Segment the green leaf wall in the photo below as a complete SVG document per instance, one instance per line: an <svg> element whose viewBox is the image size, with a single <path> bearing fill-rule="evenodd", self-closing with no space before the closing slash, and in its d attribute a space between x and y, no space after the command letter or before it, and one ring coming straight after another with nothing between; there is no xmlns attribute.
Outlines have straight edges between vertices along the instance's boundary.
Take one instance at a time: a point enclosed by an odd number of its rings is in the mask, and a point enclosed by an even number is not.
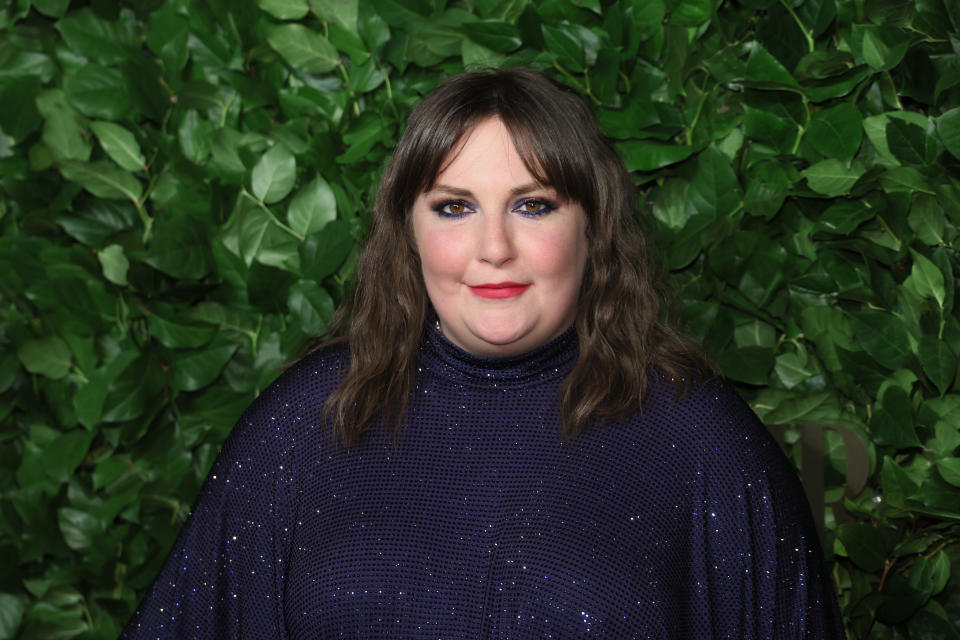
<svg viewBox="0 0 960 640"><path fill-rule="evenodd" d="M349 287L379 174L412 105L445 76L474 66L529 65L583 91L635 177L644 214L675 282L690 334L704 343L800 468L819 514L850 638L960 638L960 417L957 235L960 215L960 10L953 0L270 0L235 2L226 0L0 0L0 567L0 638L114 638L151 581L223 439L245 406L328 320Z"/></svg>

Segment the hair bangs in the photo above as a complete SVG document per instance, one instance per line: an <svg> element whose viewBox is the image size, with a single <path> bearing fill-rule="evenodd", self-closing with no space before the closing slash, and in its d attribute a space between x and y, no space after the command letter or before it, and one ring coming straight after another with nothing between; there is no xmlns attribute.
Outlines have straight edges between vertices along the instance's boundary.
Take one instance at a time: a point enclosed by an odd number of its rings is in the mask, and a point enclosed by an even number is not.
<svg viewBox="0 0 960 640"><path fill-rule="evenodd" d="M496 114L504 123L511 136L515 148L526 168L538 183L553 189L561 199L579 204L586 210L593 208L596 197L593 189L589 188L593 181L592 176L586 173L586 163L577 162L576 151L564 148L558 141L569 138L570 132L556 130L545 126L545 121L537 118L517 118L511 113Z"/></svg>

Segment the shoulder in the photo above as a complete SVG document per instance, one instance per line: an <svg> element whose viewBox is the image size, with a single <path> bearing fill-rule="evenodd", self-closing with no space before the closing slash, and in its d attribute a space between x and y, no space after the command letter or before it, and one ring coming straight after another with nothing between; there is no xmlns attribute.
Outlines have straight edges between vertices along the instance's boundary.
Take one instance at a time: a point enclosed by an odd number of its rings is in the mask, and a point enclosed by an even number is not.
<svg viewBox="0 0 960 640"><path fill-rule="evenodd" d="M750 505L791 526L796 525L808 533L812 531L809 510L798 472L762 422L728 382L718 376L695 382L686 393L676 393L677 386L668 378L660 380L658 387L651 389L650 402L644 404L642 425L659 423L659 431L671 433L677 460L687 460L695 466L693 470L703 494L730 506L746 500Z"/></svg>
<svg viewBox="0 0 960 640"><path fill-rule="evenodd" d="M349 367L349 354L347 344L341 342L322 346L312 351L299 360L288 366L258 397L257 402L274 406L295 403L299 404L306 403L311 404L319 400L323 401L341 382Z"/></svg>
<svg viewBox="0 0 960 640"><path fill-rule="evenodd" d="M707 467L738 467L743 473L762 471L797 475L769 432L749 406L724 378L713 376L694 381L686 389L668 377L661 375L654 379L641 413L643 423L658 423L689 450L694 450L704 459Z"/></svg>
<svg viewBox="0 0 960 640"><path fill-rule="evenodd" d="M241 416L223 449L231 449L237 447L255 447L289 443L320 431L323 406L328 396L340 383L347 371L349 358L347 346L343 344L330 344L313 351L289 366L257 397Z"/></svg>
<svg viewBox="0 0 960 640"><path fill-rule="evenodd" d="M641 414L649 419L663 419L676 423L676 427L700 430L707 428L701 435L707 435L729 429L732 424L751 429L759 425L759 420L749 407L726 380L717 376L706 376L690 381L676 380L662 373L656 373L651 379L642 407Z"/></svg>

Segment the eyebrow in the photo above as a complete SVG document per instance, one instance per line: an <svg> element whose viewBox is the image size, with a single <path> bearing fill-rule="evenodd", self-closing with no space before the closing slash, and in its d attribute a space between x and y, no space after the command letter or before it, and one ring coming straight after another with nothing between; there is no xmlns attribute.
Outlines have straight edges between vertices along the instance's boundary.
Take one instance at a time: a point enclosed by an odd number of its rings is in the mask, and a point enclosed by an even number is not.
<svg viewBox="0 0 960 640"><path fill-rule="evenodd" d="M473 192L467 189L450 185L441 184L437 184L427 193L434 193L441 192L460 197L465 197L474 198ZM516 197L536 191L549 188L537 182L530 182L514 187L510 192L510 197Z"/></svg>

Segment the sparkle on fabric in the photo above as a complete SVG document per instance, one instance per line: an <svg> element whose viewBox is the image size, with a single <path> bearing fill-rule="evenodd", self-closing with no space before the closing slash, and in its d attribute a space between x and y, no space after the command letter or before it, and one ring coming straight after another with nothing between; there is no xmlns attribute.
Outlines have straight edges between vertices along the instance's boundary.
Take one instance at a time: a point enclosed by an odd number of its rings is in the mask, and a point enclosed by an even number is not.
<svg viewBox="0 0 960 640"><path fill-rule="evenodd" d="M670 378L655 378L641 413L625 422L589 431L564 445L559 438L558 389L577 357L577 338L572 329L550 343L519 358L491 361L466 354L431 329L424 340L403 431L395 438L392 425L376 425L354 449L337 446L319 423L322 403L346 373L346 355L342 346L315 352L283 374L245 413L220 453L172 553L122 636L126 638L424 639L553 638L843 638L842 625L796 474L749 409L722 380L709 380L678 399Z"/></svg>

